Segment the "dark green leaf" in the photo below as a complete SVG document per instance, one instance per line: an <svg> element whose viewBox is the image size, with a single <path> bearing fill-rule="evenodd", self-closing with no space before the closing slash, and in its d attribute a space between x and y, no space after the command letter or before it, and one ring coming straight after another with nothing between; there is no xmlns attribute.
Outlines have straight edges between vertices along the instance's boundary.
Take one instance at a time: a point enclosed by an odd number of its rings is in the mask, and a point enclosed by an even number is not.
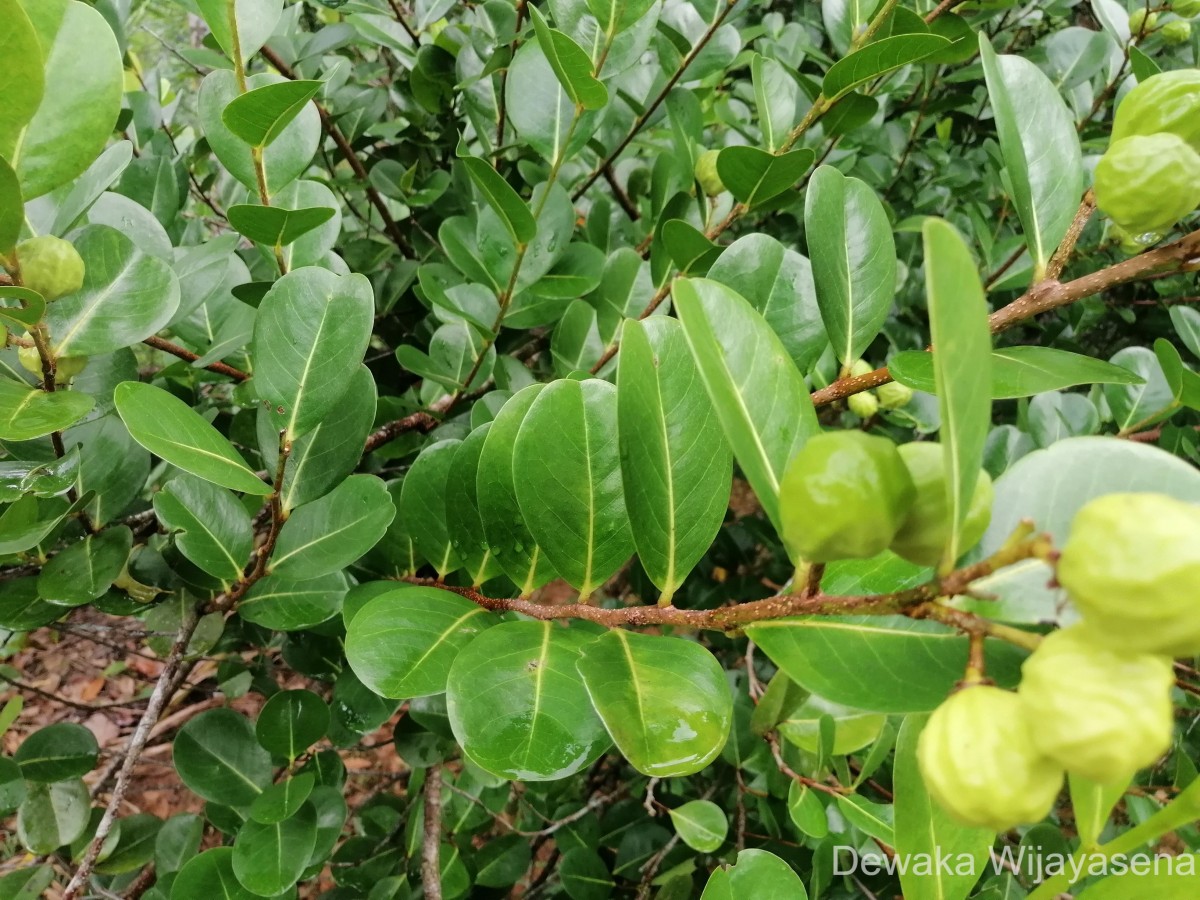
<svg viewBox="0 0 1200 900"><path fill-rule="evenodd" d="M72 843L85 832L90 818L91 801L87 787L81 779L76 779L46 783L36 782L29 784L27 796L19 808L17 818L17 835L23 846L31 853L40 855L52 853L60 847Z"/></svg>
<svg viewBox="0 0 1200 900"><path fill-rule="evenodd" d="M297 80L268 84L251 90L237 97L222 111L222 120L229 131L253 147L263 148L273 143L309 102L322 88L324 82Z"/></svg>
<svg viewBox="0 0 1200 900"><path fill-rule="evenodd" d="M62 390L49 393L0 376L0 440L26 441L65 429L88 413L94 407L94 398L76 391Z"/></svg>
<svg viewBox="0 0 1200 900"><path fill-rule="evenodd" d="M573 103L585 109L598 109L606 105L608 98L607 88L595 78L591 59L584 50L567 35L549 26L544 17L534 6L529 6L528 12L536 33L537 41L560 83Z"/></svg>
<svg viewBox="0 0 1200 900"><path fill-rule="evenodd" d="M317 207L298 209L286 209L275 206L241 204L228 207L227 215L230 225L249 239L273 247L283 247L289 245L334 217L336 210L328 207Z"/></svg>
<svg viewBox="0 0 1200 900"><path fill-rule="evenodd" d="M828 101L835 101L853 89L881 75L923 59L947 48L950 43L946 38L931 34L904 34L877 40L836 62L826 73L823 81L822 92Z"/></svg>
<svg viewBox="0 0 1200 900"><path fill-rule="evenodd" d="M50 725L40 729L29 736L18 748L13 758L21 768L22 775L28 782L58 782L79 777L90 771L96 764L99 748L95 737L92 732L80 725L65 722Z"/></svg>
<svg viewBox="0 0 1200 900"><path fill-rule="evenodd" d="M395 508L384 482L376 476L360 474L349 477L328 494L293 511L281 530L268 570L272 574L298 579L313 579L338 571L366 553L380 540L395 514Z"/></svg>
<svg viewBox="0 0 1200 900"><path fill-rule="evenodd" d="M226 707L200 713L181 728L174 741L173 758L179 777L187 787L206 800L230 806L248 806L271 783L274 772L269 754L256 741L253 727L245 717Z"/></svg>
<svg viewBox="0 0 1200 900"><path fill-rule="evenodd" d="M175 544L185 557L206 572L228 585L240 578L249 560L253 542L253 529L250 515L231 493L207 481L185 474L179 474L154 496L154 509L159 519L168 530L175 532Z"/></svg>
<svg viewBox="0 0 1200 900"><path fill-rule="evenodd" d="M86 535L83 540L68 547L48 562L38 577L38 590L42 599L65 606L78 606L91 602L104 594L125 568L133 542L131 530L123 525L99 533Z"/></svg>
<svg viewBox="0 0 1200 900"><path fill-rule="evenodd" d="M750 208L763 204L789 189L799 181L812 165L815 155L812 150L804 148L776 155L747 145L723 148L717 160L717 169L723 183L735 198Z"/></svg>
<svg viewBox="0 0 1200 900"><path fill-rule="evenodd" d="M324 736L329 724L329 708L319 696L307 690L298 689L279 692L271 697L260 712L256 725L256 736L260 744L274 755L293 760Z"/></svg>
<svg viewBox="0 0 1200 900"><path fill-rule="evenodd" d="M503 177L484 160L474 157L464 157L460 160L488 204L498 215L517 244L526 244L533 240L537 231L537 223L527 205Z"/></svg>

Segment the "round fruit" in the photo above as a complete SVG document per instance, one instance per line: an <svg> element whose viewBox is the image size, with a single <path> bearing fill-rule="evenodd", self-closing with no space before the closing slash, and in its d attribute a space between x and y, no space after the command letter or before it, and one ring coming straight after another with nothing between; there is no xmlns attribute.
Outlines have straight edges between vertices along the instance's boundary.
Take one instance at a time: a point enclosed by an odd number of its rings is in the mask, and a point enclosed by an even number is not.
<svg viewBox="0 0 1200 900"><path fill-rule="evenodd" d="M859 359L854 362L850 368L850 377L860 377L874 371L874 367L870 363L863 359Z"/></svg>
<svg viewBox="0 0 1200 900"><path fill-rule="evenodd" d="M1138 770L1151 764L1171 747L1174 719L1170 693L1175 680L1170 659L1150 654L1125 654L1099 645L1084 624L1049 634L1022 666L1022 679L1018 693L1035 748L1071 772L1101 784L1129 778Z"/></svg>
<svg viewBox="0 0 1200 900"><path fill-rule="evenodd" d="M875 395L870 390L850 395L848 402L849 409L856 415L864 419L869 419L877 413L880 405Z"/></svg>
<svg viewBox="0 0 1200 900"><path fill-rule="evenodd" d="M1118 225L1133 235L1165 232L1200 204L1200 155L1176 135L1164 133L1147 136L1131 136L1113 143L1095 167L1094 188L1097 205Z"/></svg>
<svg viewBox="0 0 1200 900"><path fill-rule="evenodd" d="M1057 578L1074 602L1095 639L1115 650L1181 656L1200 654L1200 507L1158 494L1113 493L1090 501L1077 513L1057 564Z"/></svg>
<svg viewBox="0 0 1200 900"><path fill-rule="evenodd" d="M59 357L56 361L56 381L60 383L64 383L70 380L79 374L86 368L89 358L85 356L69 356L67 357Z"/></svg>
<svg viewBox="0 0 1200 900"><path fill-rule="evenodd" d="M708 196L713 197L723 193L726 189L717 169L717 161L720 151L715 149L709 149L700 154L695 166L695 176L704 191Z"/></svg>
<svg viewBox="0 0 1200 900"><path fill-rule="evenodd" d="M1111 137L1113 144L1127 137L1152 135L1165 132L1179 137L1200 153L1200 68L1174 70L1157 74L1143 80L1122 99L1116 110Z"/></svg>
<svg viewBox="0 0 1200 900"><path fill-rule="evenodd" d="M18 352L18 359L22 367L31 373L40 377L43 373L41 357L36 347L30 346L20 346Z"/></svg>
<svg viewBox="0 0 1200 900"><path fill-rule="evenodd" d="M885 409L897 409L905 406L913 399L913 390L906 385L896 382L887 382L875 389L881 408Z"/></svg>
<svg viewBox="0 0 1200 900"><path fill-rule="evenodd" d="M813 436L787 466L781 486L780 501L784 542L794 559L821 563L839 559L874 557L887 548L908 511L916 489L894 444L889 439L855 431L836 431Z"/></svg>
<svg viewBox="0 0 1200 900"><path fill-rule="evenodd" d="M938 804L963 824L986 827L1001 833L1018 825L1040 821L1049 813L1062 786L1063 768L1036 752L1017 695L996 687L979 685L965 688L948 698L931 716L919 738L917 753L919 767L928 791Z"/></svg>
<svg viewBox="0 0 1200 900"><path fill-rule="evenodd" d="M1173 12L1178 15L1185 18L1192 18L1200 15L1200 0L1173 0L1170 5Z"/></svg>
<svg viewBox="0 0 1200 900"><path fill-rule="evenodd" d="M1139 8L1130 13L1128 22L1131 33L1135 36L1143 35L1154 30L1158 16L1156 12L1149 12L1144 8Z"/></svg>
<svg viewBox="0 0 1200 900"><path fill-rule="evenodd" d="M72 244L59 238L47 235L30 239L18 245L16 250L24 286L39 293L48 303L82 288L85 268L84 262Z"/></svg>
<svg viewBox="0 0 1200 900"><path fill-rule="evenodd" d="M900 447L898 451L909 472L916 490L915 499L890 548L896 554L917 565L936 566L940 563L950 535L951 515L946 488L945 460L942 445L932 442L913 442ZM994 493L991 478L986 472L980 471L970 506L962 529L960 546L965 550L971 548L981 539L989 524Z"/></svg>
<svg viewBox="0 0 1200 900"><path fill-rule="evenodd" d="M1163 25L1160 31L1165 43L1169 45L1179 45L1185 43L1190 39L1191 33L1191 26L1189 22L1184 20L1173 20Z"/></svg>

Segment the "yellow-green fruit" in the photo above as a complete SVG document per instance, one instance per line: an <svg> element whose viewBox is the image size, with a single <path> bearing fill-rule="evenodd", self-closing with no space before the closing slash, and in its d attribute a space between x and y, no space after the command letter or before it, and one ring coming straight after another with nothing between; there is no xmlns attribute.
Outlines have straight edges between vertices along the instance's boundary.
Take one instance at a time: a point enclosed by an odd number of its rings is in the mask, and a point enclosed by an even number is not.
<svg viewBox="0 0 1200 900"><path fill-rule="evenodd" d="M715 149L711 149L703 152L698 158L695 167L695 176L705 193L710 197L714 197L722 193L726 190L717 168L717 161L720 151Z"/></svg>
<svg viewBox="0 0 1200 900"><path fill-rule="evenodd" d="M40 377L43 373L41 358L39 353L36 347L31 347L21 346L18 351L18 359L22 367L28 371Z"/></svg>
<svg viewBox="0 0 1200 900"><path fill-rule="evenodd" d="M947 493L944 454L940 444L932 442L913 442L900 447L898 451L908 470L916 490L915 498L905 519L889 548L903 558L918 565L935 566L941 561L950 534L951 514ZM991 478L986 472L980 471L971 503L962 529L960 546L964 551L971 548L981 539L989 524L994 493Z"/></svg>
<svg viewBox="0 0 1200 900"><path fill-rule="evenodd" d="M63 383L70 380L79 374L86 368L89 358L85 356L79 356L69 357L61 357L56 360L56 381Z"/></svg>
<svg viewBox="0 0 1200 900"><path fill-rule="evenodd" d="M1182 20L1173 20L1163 25L1160 32L1165 43L1169 45L1177 45L1185 43L1190 39L1191 33L1191 26L1189 22Z"/></svg>
<svg viewBox="0 0 1200 900"><path fill-rule="evenodd" d="M1018 825L1040 821L1050 812L1061 788L1064 773L1062 767L1038 753L1033 744L1017 695L994 686L970 686L951 696L933 712L918 741L917 760L926 786L934 800L961 823L1004 832Z"/></svg>
<svg viewBox="0 0 1200 900"><path fill-rule="evenodd" d="M1154 12L1149 12L1144 8L1139 8L1130 13L1128 22L1131 33L1136 36L1148 33L1154 29L1157 22L1158 15Z"/></svg>
<svg viewBox="0 0 1200 900"><path fill-rule="evenodd" d="M1170 5L1172 11L1178 15L1187 18L1192 18L1200 15L1200 0L1174 0Z"/></svg>
<svg viewBox="0 0 1200 900"><path fill-rule="evenodd" d="M871 391L866 391L850 395L848 402L849 409L856 415L864 419L869 419L877 413L879 408L879 401Z"/></svg>
<svg viewBox="0 0 1200 900"><path fill-rule="evenodd" d="M30 239L18 245L16 249L23 285L39 294L49 302L79 290L83 283L85 268L84 262L72 244L59 238L47 235Z"/></svg>
<svg viewBox="0 0 1200 900"><path fill-rule="evenodd" d="M1057 579L1070 596L1096 640L1118 651L1184 656L1200 653L1200 507L1154 493L1113 493L1092 500L1077 513L1057 564Z"/></svg>
<svg viewBox="0 0 1200 900"><path fill-rule="evenodd" d="M873 557L886 549L907 514L915 492L911 478L893 443L889 439L855 431L838 431L813 436L787 466L781 486L780 503L784 542L794 559L821 563L841 559Z"/></svg>
<svg viewBox="0 0 1200 900"><path fill-rule="evenodd" d="M1200 153L1200 69L1191 68L1174 70L1157 74L1142 81L1122 99L1115 114L1111 138L1114 143L1128 137L1170 133L1181 138Z"/></svg>
<svg viewBox="0 0 1200 900"><path fill-rule="evenodd" d="M886 382L875 389L879 401L880 407L886 410L897 409L905 406L913 399L913 390L906 385L896 382Z"/></svg>
<svg viewBox="0 0 1200 900"><path fill-rule="evenodd" d="M874 367L864 359L858 359L850 366L850 373L851 377L860 377L874 371Z"/></svg>
<svg viewBox="0 0 1200 900"><path fill-rule="evenodd" d="M1128 137L1113 143L1095 167L1094 188L1097 205L1118 225L1133 235L1165 232L1200 204L1200 155L1178 136L1166 133Z"/></svg>
<svg viewBox="0 0 1200 900"><path fill-rule="evenodd" d="M1022 678L1018 692L1035 749L1073 773L1102 784L1124 779L1158 759L1171 745L1174 717L1170 693L1175 680L1170 659L1152 654L1127 654L1099 645L1085 624L1049 634L1022 666Z"/></svg>

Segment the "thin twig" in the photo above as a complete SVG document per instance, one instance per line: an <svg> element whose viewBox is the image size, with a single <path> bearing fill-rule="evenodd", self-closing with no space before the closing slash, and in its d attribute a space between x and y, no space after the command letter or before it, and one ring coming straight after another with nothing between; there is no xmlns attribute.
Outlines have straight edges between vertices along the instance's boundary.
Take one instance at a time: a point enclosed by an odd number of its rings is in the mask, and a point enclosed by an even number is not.
<svg viewBox="0 0 1200 900"><path fill-rule="evenodd" d="M189 362L194 362L200 359L200 355L183 347L156 336L145 338L143 343L153 348L172 355ZM249 374L225 363L218 361L202 366L206 370L232 378L238 381L245 381L251 378Z"/></svg>

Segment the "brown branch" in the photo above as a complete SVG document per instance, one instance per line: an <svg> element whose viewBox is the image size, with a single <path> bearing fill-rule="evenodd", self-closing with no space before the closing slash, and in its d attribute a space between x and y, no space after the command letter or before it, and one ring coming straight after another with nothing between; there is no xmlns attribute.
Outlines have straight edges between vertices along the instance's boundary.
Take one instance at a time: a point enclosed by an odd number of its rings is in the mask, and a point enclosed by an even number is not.
<svg viewBox="0 0 1200 900"><path fill-rule="evenodd" d="M389 422L380 427L369 436L364 447L364 454L374 451L405 433L414 431L426 433L432 430L440 423L428 413L422 412L417 412L405 417Z"/></svg>
<svg viewBox="0 0 1200 900"><path fill-rule="evenodd" d="M193 363L201 358L198 354L183 347L156 336L145 338L143 343L153 348ZM247 381L251 375L234 367L218 361L203 366L206 370L232 378L238 381Z"/></svg>
<svg viewBox="0 0 1200 900"><path fill-rule="evenodd" d="M924 20L926 24L930 24L953 7L960 4L963 0L943 0L930 13L925 16Z"/></svg>
<svg viewBox="0 0 1200 900"><path fill-rule="evenodd" d="M440 877L440 856L442 800L441 796L442 780L442 767L440 763L434 763L427 771L424 789L424 822L422 846L421 871L424 895L427 900L442 900L442 893Z"/></svg>
<svg viewBox="0 0 1200 900"><path fill-rule="evenodd" d="M638 221L640 217L639 211L627 193L618 182L611 165L607 165L603 171L603 176L610 187L616 200L632 221Z"/></svg>
<svg viewBox="0 0 1200 900"><path fill-rule="evenodd" d="M509 66L505 66L500 73L497 108L497 127L495 141L495 148L497 152L503 145L507 119L506 91ZM510 60L515 55L527 7L527 0L517 0L516 12L517 14L513 40L510 45ZM498 167L500 162L500 157L498 152L494 164Z"/></svg>
<svg viewBox="0 0 1200 900"><path fill-rule="evenodd" d="M388 0L397 21L408 35L413 42L415 46L419 45L419 38L417 34L408 23L397 1L398 0Z"/></svg>
<svg viewBox="0 0 1200 900"><path fill-rule="evenodd" d="M1046 279L1058 279L1066 265L1082 233L1096 208L1093 190L1089 188L1085 193L1074 218L1061 242L1049 260L1045 276Z"/></svg>

